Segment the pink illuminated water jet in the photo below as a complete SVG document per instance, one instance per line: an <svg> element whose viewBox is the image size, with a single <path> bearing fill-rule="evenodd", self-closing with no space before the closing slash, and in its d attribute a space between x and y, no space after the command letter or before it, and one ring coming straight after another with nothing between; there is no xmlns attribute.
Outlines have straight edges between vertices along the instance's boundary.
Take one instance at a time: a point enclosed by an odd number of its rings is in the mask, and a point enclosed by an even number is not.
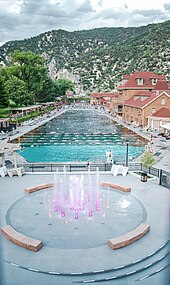
<svg viewBox="0 0 170 285"><path fill-rule="evenodd" d="M54 183L53 206L53 211L59 214L63 218L70 214L74 216L74 219L79 219L80 213L86 214L88 217L92 217L95 211L100 211L100 200L99 177L99 173L97 169L96 176L96 183L95 187L92 187L92 183L91 178L90 171L88 172L87 177L87 183L84 182L84 175L66 175L66 171L64 169L64 174L60 175L57 173L54 174Z"/></svg>

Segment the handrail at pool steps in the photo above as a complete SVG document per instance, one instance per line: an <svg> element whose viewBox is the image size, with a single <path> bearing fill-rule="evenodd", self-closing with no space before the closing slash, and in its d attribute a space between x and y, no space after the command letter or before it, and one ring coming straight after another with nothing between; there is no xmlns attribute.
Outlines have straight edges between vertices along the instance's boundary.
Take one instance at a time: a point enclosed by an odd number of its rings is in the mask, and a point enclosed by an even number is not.
<svg viewBox="0 0 170 285"><path fill-rule="evenodd" d="M112 164L104 163L89 163L85 162L87 163L30 163L18 164L18 167L24 167L26 173L54 172L63 172L65 168L66 173L67 172L88 172L89 170L92 172L98 171L105 172L111 172L111 170ZM140 163L129 162L128 167L128 171L135 171L140 172L144 171L153 176L159 178L159 185L161 185L165 187L170 189L170 172L160 169L154 167L150 167L147 169L143 168L142 164ZM124 163L116 163L119 164L124 165Z"/></svg>

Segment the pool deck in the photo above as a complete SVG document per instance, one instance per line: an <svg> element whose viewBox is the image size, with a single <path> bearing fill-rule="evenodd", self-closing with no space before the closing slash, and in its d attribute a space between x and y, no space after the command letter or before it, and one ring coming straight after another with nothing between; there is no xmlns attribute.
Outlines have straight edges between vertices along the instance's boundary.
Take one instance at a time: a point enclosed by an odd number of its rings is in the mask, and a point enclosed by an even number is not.
<svg viewBox="0 0 170 285"><path fill-rule="evenodd" d="M89 284L97 282L102 285L112 284L119 285L131 285L135 284L148 285L152 284L157 285L169 285L169 248L169 212L170 190L159 185L157 178L152 179L145 183L140 181L140 177L136 177L131 173L124 177L120 175L115 177L108 173L100 173L100 180L108 181L122 185L131 187L132 191L129 195L138 200L144 212L144 222L152 227L145 237L126 247L113 251L107 244L107 240L103 240L104 244L94 246L96 234L96 227L90 226L93 247L77 248L76 241L76 229L67 249L55 246L49 246L48 242L44 242L42 249L36 253L31 252L12 243L0 235L0 242L1 256L0 260L1 274L0 284L5 285L23 285L24 283L40 285L70 285L75 283L82 284L86 283ZM42 174L26 174L21 177L0 177L1 227L5 226L9 222L13 223L16 216L20 217L19 224L22 233L24 232L25 214L23 208L16 208L15 212L11 211L18 202L26 199L25 188L44 183L53 182L53 174ZM42 242L45 240L57 239L56 230L56 225L54 221L47 224L49 231L46 231L44 225L49 220L42 219L35 229L34 223L36 219L37 211L30 203L29 211L33 213L32 217L28 214L27 225L33 238L40 232ZM170 170L170 142L158 137L153 139L154 143L153 146L155 152L161 152L155 166L166 170ZM13 139L18 137L45 123L61 113L60 112L32 126L24 126L18 127L18 133L10 138ZM116 224L116 220L110 218L103 224L103 229L108 227L111 223ZM62 231L63 237L67 245L66 227L63 226ZM33 199L40 196L38 193L31 196ZM143 133L138 128L134 128L134 132L138 132ZM123 212L118 212L117 215L123 215ZM134 208L134 217L137 212ZM132 131L134 127L128 126ZM150 136L144 132L144 136ZM39 226L41 231L38 231ZM96 179L94 175L91 176Z"/></svg>
<svg viewBox="0 0 170 285"><path fill-rule="evenodd" d="M1 207L1 227L10 223L15 227L19 228L21 233L25 233L25 228L27 228L31 237L40 239L43 243L43 248L36 253L29 251L14 244L1 235L0 239L1 255L1 271L2 285L20 285L26 283L30 284L43 285L47 284L52 285L67 285L75 283L93 283L98 282L103 285L109 284L122 285L127 284L131 285L135 284L148 285L152 284L157 285L168 285L169 259L169 206L170 190L157 184L157 177L145 183L140 181L140 177L136 177L131 173L124 177L120 175L115 177L110 174L100 173L100 181L109 181L113 183L131 187L132 191L127 194L123 193L120 197L135 199L138 203L134 205L134 221L139 213L138 209L140 206L143 213L142 222L150 225L151 229L143 238L123 248L116 250L112 250L107 243L110 236L106 237L102 233L112 225L119 229L118 220L122 214L126 220L127 216L123 209L117 212L118 219L112 219L112 212L104 222L101 219L101 232L102 244L100 245L96 242L97 235L100 235L92 221L91 223L85 225L86 232L78 227L76 221L73 221L73 231L68 238L67 225L63 223L62 227L57 226L57 220L49 218L45 216L45 211L40 212L40 207L42 207L42 191L28 195L33 203L28 203L29 207L27 209L22 206L22 201L27 201L27 195L24 191L25 188L44 183L53 182L53 174L27 174L21 177L15 176L11 178L7 176L1 179L1 191L0 195ZM80 239L82 236L82 245L85 238L88 242L86 247L78 246L76 240ZM60 238L61 245L49 244L57 238ZM92 181L96 178L96 174L92 174ZM40 219L37 223L35 219ZM92 243L92 247L87 245ZM29 215L26 214L29 209Z"/></svg>

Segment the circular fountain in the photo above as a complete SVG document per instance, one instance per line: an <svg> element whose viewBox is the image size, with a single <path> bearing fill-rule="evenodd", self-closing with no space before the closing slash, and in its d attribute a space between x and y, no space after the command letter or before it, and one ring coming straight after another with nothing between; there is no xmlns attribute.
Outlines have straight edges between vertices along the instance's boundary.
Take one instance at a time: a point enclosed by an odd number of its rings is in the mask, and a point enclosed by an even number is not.
<svg viewBox="0 0 170 285"><path fill-rule="evenodd" d="M83 249L103 246L109 238L115 237L123 234L131 230L146 220L146 213L144 208L140 201L132 195L119 191L114 191L108 188L101 188L99 181L103 178L103 174L98 171L94 172L89 171L83 174L79 173L70 174L64 168L62 172L57 171L53 177L53 183L39 185L36 192L32 192L14 202L9 209L6 216L7 223L26 236L31 236L39 240L43 239L43 243L48 247L64 249ZM22 211L22 215L18 214Z"/></svg>

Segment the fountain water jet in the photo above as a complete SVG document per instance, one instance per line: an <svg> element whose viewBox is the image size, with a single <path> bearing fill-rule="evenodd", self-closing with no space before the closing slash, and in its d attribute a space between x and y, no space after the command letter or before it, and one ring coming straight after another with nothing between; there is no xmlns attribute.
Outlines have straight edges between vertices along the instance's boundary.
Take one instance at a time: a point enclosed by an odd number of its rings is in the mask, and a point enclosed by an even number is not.
<svg viewBox="0 0 170 285"><path fill-rule="evenodd" d="M57 213L63 218L70 214L74 215L74 218L78 220L80 213L86 214L88 217L92 217L94 211L100 211L100 199L99 176L99 172L97 168L97 170L95 187L92 186L92 182L91 175L90 171L88 171L87 178L88 183L85 183L84 175L74 175L66 176L66 169L63 169L64 171L63 175L61 176L57 173L54 174L54 182L53 205L53 211Z"/></svg>

